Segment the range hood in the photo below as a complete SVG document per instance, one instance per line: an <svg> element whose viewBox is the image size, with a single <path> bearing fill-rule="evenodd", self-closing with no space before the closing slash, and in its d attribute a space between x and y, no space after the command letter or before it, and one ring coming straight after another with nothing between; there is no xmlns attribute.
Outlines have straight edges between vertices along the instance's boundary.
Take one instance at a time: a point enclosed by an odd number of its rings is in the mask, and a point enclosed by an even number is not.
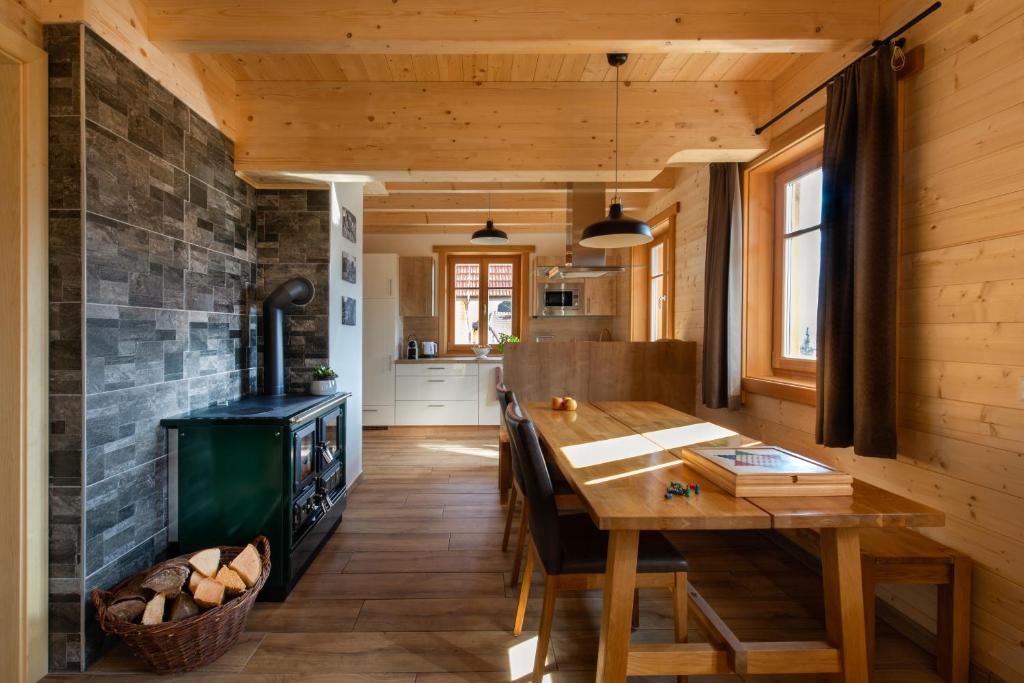
<svg viewBox="0 0 1024 683"><path fill-rule="evenodd" d="M606 210L606 187L604 183L569 183L567 204L569 223L567 227L566 261L565 265L539 267L537 275L551 279L575 279L598 278L621 273L627 270L626 266L606 265L606 250L583 247L578 243L586 227L604 218Z"/></svg>

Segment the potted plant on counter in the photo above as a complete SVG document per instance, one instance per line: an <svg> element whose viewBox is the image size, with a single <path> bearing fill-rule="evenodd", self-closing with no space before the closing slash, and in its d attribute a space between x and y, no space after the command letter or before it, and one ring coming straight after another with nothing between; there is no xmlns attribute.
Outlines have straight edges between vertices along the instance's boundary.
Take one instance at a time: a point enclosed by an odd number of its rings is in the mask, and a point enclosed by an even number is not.
<svg viewBox="0 0 1024 683"><path fill-rule="evenodd" d="M520 342L520 338L518 336L501 333L496 347L497 354L504 354L506 345Z"/></svg>
<svg viewBox="0 0 1024 683"><path fill-rule="evenodd" d="M310 394L321 396L330 395L336 393L337 387L336 383L337 373L328 366L320 366L313 369L312 374L313 379L310 383Z"/></svg>

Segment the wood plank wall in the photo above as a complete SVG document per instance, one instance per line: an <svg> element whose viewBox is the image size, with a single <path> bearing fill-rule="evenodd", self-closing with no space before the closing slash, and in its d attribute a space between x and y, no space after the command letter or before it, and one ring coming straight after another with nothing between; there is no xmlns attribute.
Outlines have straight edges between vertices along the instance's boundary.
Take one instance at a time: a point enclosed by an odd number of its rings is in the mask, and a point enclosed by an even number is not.
<svg viewBox="0 0 1024 683"><path fill-rule="evenodd" d="M693 414L696 391L695 365L696 343L664 340L657 342L526 342L506 347L504 358L504 376L506 385L514 391L520 401L545 401L554 396L571 396L581 401L618 400L646 400L660 402Z"/></svg>
<svg viewBox="0 0 1024 683"><path fill-rule="evenodd" d="M1024 121L1024 4L1017 0L950 0L910 36L909 47L925 44L925 70L908 81L906 104L901 336L900 457L892 461L856 457L850 449L825 449L814 445L814 407L751 394L739 413L698 409L698 413L752 435L812 454L871 482L945 510L948 526L924 533L971 555L975 559L972 652L975 663L1007 680L1024 679L1024 407L1019 394L1024 376ZM650 216L677 200L682 203L677 228L676 337L700 342L703 334L703 284L707 181L707 167L683 168L676 187L653 200ZM789 71L776 85L776 105L783 106L841 65L841 57L823 57ZM882 587L880 596L932 631L935 624L934 588ZM883 4L883 21L892 29L930 3L891 0Z"/></svg>

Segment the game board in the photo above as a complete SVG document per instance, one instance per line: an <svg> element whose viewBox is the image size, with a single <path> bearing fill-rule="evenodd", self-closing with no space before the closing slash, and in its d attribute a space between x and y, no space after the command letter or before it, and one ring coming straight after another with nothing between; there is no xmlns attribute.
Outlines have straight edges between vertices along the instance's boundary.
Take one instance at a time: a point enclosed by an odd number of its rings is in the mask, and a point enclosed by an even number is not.
<svg viewBox="0 0 1024 683"><path fill-rule="evenodd" d="M852 494L852 477L811 459L775 446L754 446L743 448L699 448L682 451L686 462L718 485L734 495L742 497L771 496L835 496Z"/></svg>

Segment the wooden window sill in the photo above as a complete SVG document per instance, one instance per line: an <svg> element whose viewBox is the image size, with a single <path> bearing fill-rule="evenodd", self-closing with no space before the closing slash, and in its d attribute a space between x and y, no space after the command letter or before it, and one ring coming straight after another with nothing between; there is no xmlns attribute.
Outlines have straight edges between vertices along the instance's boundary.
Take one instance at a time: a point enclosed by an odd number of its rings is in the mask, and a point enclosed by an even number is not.
<svg viewBox="0 0 1024 683"><path fill-rule="evenodd" d="M791 378L773 377L742 377L742 388L744 392L759 394L808 405L816 405L816 387L814 381Z"/></svg>

